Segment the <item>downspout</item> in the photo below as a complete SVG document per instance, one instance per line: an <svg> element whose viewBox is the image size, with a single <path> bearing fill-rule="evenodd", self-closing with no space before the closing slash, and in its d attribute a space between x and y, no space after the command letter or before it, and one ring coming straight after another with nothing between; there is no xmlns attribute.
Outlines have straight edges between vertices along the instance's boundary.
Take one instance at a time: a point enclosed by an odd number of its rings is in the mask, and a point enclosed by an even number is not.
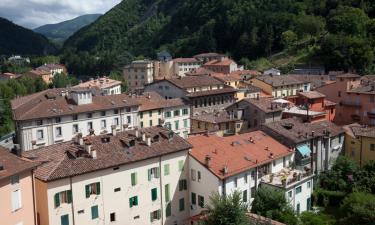
<svg viewBox="0 0 375 225"><path fill-rule="evenodd" d="M36 193L35 192L35 184L34 169L32 169L31 172L32 181L32 185L33 201L33 207L34 223L36 225L40 225L37 222L36 204L35 197Z"/></svg>
<svg viewBox="0 0 375 225"><path fill-rule="evenodd" d="M163 188L162 179L162 173L161 160L161 156L159 156L159 168L160 172L159 174L160 178L159 176L160 182L159 181L160 195L160 200L161 208L162 212L160 213L161 217L161 224L164 224L164 215L163 198L163 191L162 186ZM186 169L185 167L184 169Z"/></svg>
<svg viewBox="0 0 375 225"><path fill-rule="evenodd" d="M70 183L70 188L72 195L72 200L71 204L72 214L73 225L75 225L75 221L74 210L74 203L72 184L72 178L70 175L69 179Z"/></svg>

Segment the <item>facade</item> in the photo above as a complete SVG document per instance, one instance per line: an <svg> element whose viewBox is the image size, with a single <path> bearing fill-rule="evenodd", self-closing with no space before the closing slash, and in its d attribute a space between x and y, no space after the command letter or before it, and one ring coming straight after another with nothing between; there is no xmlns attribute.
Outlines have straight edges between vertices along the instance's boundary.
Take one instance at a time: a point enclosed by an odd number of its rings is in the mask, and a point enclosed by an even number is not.
<svg viewBox="0 0 375 225"><path fill-rule="evenodd" d="M274 99L270 98L246 98L229 106L225 109L235 118L241 120L246 121L247 129L253 129L260 128L263 124L281 120L283 108L279 103L274 102Z"/></svg>
<svg viewBox="0 0 375 225"><path fill-rule="evenodd" d="M18 157L10 152L6 149L0 147L0 196L1 202L0 206L1 214L1 224L6 225L32 225L36 224L35 212L34 208L35 208L34 177L33 171L38 164L22 158Z"/></svg>
<svg viewBox="0 0 375 225"><path fill-rule="evenodd" d="M45 162L35 171L36 180L35 189L38 197L37 210L39 225L60 225L83 224L87 225L126 224L184 224L184 220L189 217L189 194L187 185L188 173L188 151L191 146L184 139L161 127L152 127L143 129L116 133L111 135L92 136L84 140L80 139L75 142L63 143L24 153L26 157L30 157L37 161Z"/></svg>
<svg viewBox="0 0 375 225"><path fill-rule="evenodd" d="M292 77L296 79L306 83L310 83L310 88L311 90L315 90L318 88L335 82L335 76L325 75L314 75L296 74L289 74L288 76Z"/></svg>
<svg viewBox="0 0 375 225"><path fill-rule="evenodd" d="M41 70L46 71L52 74L52 76L55 76L56 74L67 73L67 70L65 66L64 65L56 64L45 64L41 66L36 68L36 70Z"/></svg>
<svg viewBox="0 0 375 225"><path fill-rule="evenodd" d="M31 79L36 79L40 77L46 84L48 84L52 83L53 78L53 74L49 71L43 70L39 70L35 69L28 72L21 76L27 76L33 78Z"/></svg>
<svg viewBox="0 0 375 225"><path fill-rule="evenodd" d="M176 76L180 77L184 77L187 72L190 72L197 68L201 67L202 64L203 63L194 58L175 58L177 59L173 59L173 75Z"/></svg>
<svg viewBox="0 0 375 225"><path fill-rule="evenodd" d="M138 61L134 61L129 65L125 66L123 70L123 75L126 81L128 82L129 88L132 91L143 89L146 84L149 84L153 82L154 78L155 69L154 68L155 66L153 61L149 60L136 60Z"/></svg>
<svg viewBox="0 0 375 225"><path fill-rule="evenodd" d="M214 60L222 60L227 58L227 56L223 54L215 53L212 52L208 53L202 53L194 56L192 57L204 63Z"/></svg>
<svg viewBox="0 0 375 225"><path fill-rule="evenodd" d="M236 62L228 58L222 58L218 60L214 60L206 62L202 67L203 67L214 72L219 73L229 74L235 71L243 70L243 66L239 66Z"/></svg>
<svg viewBox="0 0 375 225"><path fill-rule="evenodd" d="M273 68L266 70L262 73L265 75L273 75L277 76L281 75L281 71L277 69Z"/></svg>
<svg viewBox="0 0 375 225"><path fill-rule="evenodd" d="M149 85L144 90L149 92L152 91L157 92L166 99L179 98L183 98L189 101L191 108L191 115L198 115L203 112L208 113L215 111L213 110L219 111L223 109L234 102L235 98L236 89L227 86L222 82L211 76L186 76L184 77L160 80Z"/></svg>
<svg viewBox="0 0 375 225"><path fill-rule="evenodd" d="M0 73L0 81L3 80L15 79L21 76L22 75L19 75L11 73Z"/></svg>
<svg viewBox="0 0 375 225"><path fill-rule="evenodd" d="M121 94L121 81L114 80L107 77L104 77L96 79L91 78L89 81L82 83L79 84L73 87L74 88L97 88L101 91L103 95L108 95Z"/></svg>
<svg viewBox="0 0 375 225"><path fill-rule="evenodd" d="M101 95L96 95L93 89L49 89L44 91L27 96L15 99L11 102L13 114L13 119L16 125L16 136L21 151L26 151L37 148L71 140L79 134L85 136L95 134L110 133L115 129L120 131L132 128L138 125L137 119L139 104L135 96L131 96L124 94L103 96Z"/></svg>
<svg viewBox="0 0 375 225"><path fill-rule="evenodd" d="M281 144L266 134L261 131L255 131L253 132L225 137L221 137L214 135L203 135L190 137L188 140L193 147L190 153L190 179L190 194L191 216L199 215L205 209L204 207L208 202L210 196L214 193L218 193L221 195L228 195L232 193L236 190L242 193L243 202L252 204L256 190L261 182L261 178L267 174L279 172L283 169L292 165L294 157L294 152L289 148Z"/></svg>
<svg viewBox="0 0 375 225"><path fill-rule="evenodd" d="M287 146L295 150L296 168L300 170L310 169L312 171L316 174L330 169L338 157L338 156L343 154L342 149L344 142L344 130L340 127L329 121L322 121L311 123L304 123L298 118L288 118L283 120L262 125L262 130Z"/></svg>
<svg viewBox="0 0 375 225"><path fill-rule="evenodd" d="M344 147L346 156L355 160L361 167L367 163L371 160L375 160L375 128L357 124L351 124L344 127L346 133L345 136L345 143Z"/></svg>
<svg viewBox="0 0 375 225"><path fill-rule="evenodd" d="M267 94L271 95L276 98L285 97L295 95L300 91L310 91L310 83L298 80L291 76L287 75L278 76L270 75L262 75L256 77L251 80L252 84L252 85L256 86L260 88Z"/></svg>

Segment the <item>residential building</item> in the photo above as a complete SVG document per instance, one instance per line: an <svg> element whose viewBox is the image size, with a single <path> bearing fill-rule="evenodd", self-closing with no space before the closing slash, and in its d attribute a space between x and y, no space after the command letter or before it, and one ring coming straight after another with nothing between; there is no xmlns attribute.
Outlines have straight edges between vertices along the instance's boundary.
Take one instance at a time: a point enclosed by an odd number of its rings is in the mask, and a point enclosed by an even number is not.
<svg viewBox="0 0 375 225"><path fill-rule="evenodd" d="M209 61L204 64L203 64L202 68L203 67L214 72L219 73L229 74L235 71L242 70L243 70L243 66L237 65L237 63L231 59L227 58L221 58L223 59Z"/></svg>
<svg viewBox="0 0 375 225"><path fill-rule="evenodd" d="M15 79L20 77L22 75L19 75L11 73L0 73L0 81L3 80Z"/></svg>
<svg viewBox="0 0 375 225"><path fill-rule="evenodd" d="M128 82L129 88L132 91L143 89L146 84L149 84L153 82L154 78L155 70L154 68L155 66L153 61L145 59L146 60L138 60L134 61L129 65L125 66L123 70L124 79Z"/></svg>
<svg viewBox="0 0 375 225"><path fill-rule="evenodd" d="M137 100L140 105L138 115L139 127L149 127L159 125L163 126L171 130L182 137L187 138L190 131L190 107L188 103L184 100L180 98L166 99L161 96L156 92L144 92L143 95L137 96Z"/></svg>
<svg viewBox="0 0 375 225"><path fill-rule="evenodd" d="M273 101L276 99L268 98L246 98L227 107L226 110L235 118L241 120L246 121L245 125L247 125L247 129L253 129L260 128L263 124L267 123L281 120L282 113L283 109L283 105Z"/></svg>
<svg viewBox="0 0 375 225"><path fill-rule="evenodd" d="M161 126L114 133L110 135L91 136L84 139L80 138L74 141L54 145L23 153L25 157L44 163L36 169L35 174L36 179L35 188L37 195L37 208L38 220L40 225L69 225L73 224L96 225L123 224L166 225L183 224L189 216L189 194L187 182L188 176L188 152L191 146L187 141Z"/></svg>
<svg viewBox="0 0 375 225"><path fill-rule="evenodd" d="M208 53L202 53L194 56L192 57L204 63L215 60L222 60L227 58L227 56L223 54L215 53L212 52Z"/></svg>
<svg viewBox="0 0 375 225"><path fill-rule="evenodd" d="M235 117L224 110L224 111L208 113L198 115L191 117L191 133L194 134L211 133L215 133L219 136L231 135L236 134L246 129L247 129L247 124L243 121Z"/></svg>
<svg viewBox="0 0 375 225"><path fill-rule="evenodd" d="M297 96L286 97L287 99L295 104L295 106L285 108L283 112L283 118L297 117L302 118L303 121L308 122L312 122L324 120L333 121L335 117L335 109L336 103L324 99L326 96L316 91L309 91L307 92L298 92Z"/></svg>
<svg viewBox="0 0 375 225"><path fill-rule="evenodd" d="M310 83L310 88L311 90L315 90L320 87L335 82L335 76L325 75L312 75L294 74L287 75L296 79L306 83Z"/></svg>
<svg viewBox="0 0 375 225"><path fill-rule="evenodd" d="M37 148L71 140L79 134L84 136L111 132L115 129L120 131L132 128L138 125L137 117L139 104L134 96L123 94L102 96L101 94L97 95L93 89L79 88L81 89L74 88L70 89L50 89L23 97L17 98L11 101L12 112L15 123L17 141L20 146L20 151L25 151Z"/></svg>
<svg viewBox="0 0 375 225"><path fill-rule="evenodd" d="M34 69L36 70L32 70L28 72L27 72L21 76L27 76L33 79L41 78L46 84L48 84L52 83L53 79L53 74L49 71L44 70L40 70Z"/></svg>
<svg viewBox="0 0 375 225"><path fill-rule="evenodd" d="M183 98L189 100L191 108L191 115L198 115L205 111L207 113L215 111L213 110L219 111L223 109L234 102L235 102L234 96L236 92L236 89L227 86L222 82L211 76L186 76L177 78L167 79L157 81L149 85L144 90L148 92L153 91L157 92L166 99L173 98Z"/></svg>
<svg viewBox="0 0 375 225"><path fill-rule="evenodd" d="M375 160L375 127L369 127L365 125L351 124L343 127L346 133L345 136L345 146L344 144L345 151L345 155L350 158L354 159L361 167L367 163L372 160Z"/></svg>
<svg viewBox="0 0 375 225"><path fill-rule="evenodd" d="M30 58L26 57L23 57L19 55L14 55L10 57L9 56L8 61L11 62L12 64L21 65L26 65L30 63Z"/></svg>
<svg viewBox="0 0 375 225"><path fill-rule="evenodd" d="M1 224L6 225L36 225L35 210L35 202L36 204L34 189L34 175L33 171L38 164L29 160L18 157L8 151L10 150L0 147L0 196L1 202L0 206L1 214L0 212Z"/></svg>
<svg viewBox="0 0 375 225"><path fill-rule="evenodd" d="M271 68L266 70L262 73L265 75L272 75L277 76L281 75L281 71L277 69L273 68Z"/></svg>
<svg viewBox="0 0 375 225"><path fill-rule="evenodd" d="M230 74L232 75L237 76L239 76L241 79L242 80L246 81L251 79L257 76L261 75L261 73L259 71L255 70L239 70L238 71L234 71Z"/></svg>
<svg viewBox="0 0 375 225"><path fill-rule="evenodd" d="M255 77L250 81L252 81L252 85L256 86L260 88L266 93L276 98L283 97L285 97L295 95L300 91L310 91L310 83L302 81L299 80L291 76L287 75L278 76L270 75L263 75Z"/></svg>
<svg viewBox="0 0 375 225"><path fill-rule="evenodd" d="M158 61L163 62L167 62L172 60L172 57L170 53L166 51L162 51L157 53L157 57Z"/></svg>
<svg viewBox="0 0 375 225"><path fill-rule="evenodd" d="M67 71L67 70L65 66L60 64L56 64L52 63L53 64L45 64L36 68L36 70L41 70L46 71L52 74L52 78L53 77L57 74L65 73L66 75Z"/></svg>
<svg viewBox="0 0 375 225"><path fill-rule="evenodd" d="M180 77L184 77L186 73L198 68L201 67L202 64L203 63L194 58L175 58L177 59L173 59L173 75L176 76Z"/></svg>
<svg viewBox="0 0 375 225"><path fill-rule="evenodd" d="M323 75L325 74L325 70L324 66L310 66L306 65L304 66L299 66L292 70L291 73L292 74L307 75Z"/></svg>
<svg viewBox="0 0 375 225"><path fill-rule="evenodd" d="M103 95L108 95L121 94L121 86L122 82L120 81L114 80L104 76L105 77L103 77L96 79L90 78L90 80L86 82L81 83L73 87L74 88L97 88L101 91Z"/></svg>
<svg viewBox="0 0 375 225"><path fill-rule="evenodd" d="M294 149L296 153L295 157L296 159L296 168L300 170L308 169L309 168L316 174L330 169L339 155L343 154L342 149L344 142L344 130L339 126L329 121L322 121L311 123L304 123L298 118L289 118L284 120L263 124L262 130L290 148Z"/></svg>
<svg viewBox="0 0 375 225"><path fill-rule="evenodd" d="M199 215L205 209L205 205L208 204L210 196L214 193L218 193L221 195L229 195L235 191L242 192L242 201L246 203L251 204L254 198L256 190L261 182L261 178L267 174L279 172L284 168L290 167L293 163L294 157L294 151L283 145L265 133L259 130L253 132L223 137L215 135L201 135L189 137L188 141L193 146L190 155L189 165L190 169L190 176L189 180L190 186L190 196L191 216Z"/></svg>

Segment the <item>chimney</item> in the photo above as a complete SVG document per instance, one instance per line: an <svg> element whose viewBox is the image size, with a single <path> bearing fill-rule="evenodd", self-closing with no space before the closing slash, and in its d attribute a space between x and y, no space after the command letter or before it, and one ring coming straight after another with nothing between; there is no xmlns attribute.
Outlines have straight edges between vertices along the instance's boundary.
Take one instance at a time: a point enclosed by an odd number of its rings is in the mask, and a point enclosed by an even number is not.
<svg viewBox="0 0 375 225"><path fill-rule="evenodd" d="M223 173L225 176L228 172L228 168L229 167L225 166L223 168Z"/></svg>
<svg viewBox="0 0 375 225"><path fill-rule="evenodd" d="M269 149L268 145L267 147L266 145L265 150L268 151Z"/></svg>
<svg viewBox="0 0 375 225"><path fill-rule="evenodd" d="M135 134L136 138L139 138L139 131L138 127L135 127L134 131L135 129Z"/></svg>
<svg viewBox="0 0 375 225"><path fill-rule="evenodd" d="M77 143L82 146L83 146L84 142L83 143L83 138L81 133L80 132L77 136Z"/></svg>
<svg viewBox="0 0 375 225"><path fill-rule="evenodd" d="M141 132L142 136L142 141L144 141L145 143L146 139L146 133L145 132Z"/></svg>
<svg viewBox="0 0 375 225"><path fill-rule="evenodd" d="M205 164L207 168L210 168L210 164L211 158L209 155L206 155L205 160Z"/></svg>
<svg viewBox="0 0 375 225"><path fill-rule="evenodd" d="M92 144L90 142L86 142L85 145L85 149L88 154L91 154Z"/></svg>
<svg viewBox="0 0 375 225"><path fill-rule="evenodd" d="M90 154L93 159L96 159L97 157L97 151L94 149L92 149L91 152L91 154Z"/></svg>
<svg viewBox="0 0 375 225"><path fill-rule="evenodd" d="M273 158L273 154L272 151L269 155L269 156L272 160L274 157Z"/></svg>
<svg viewBox="0 0 375 225"><path fill-rule="evenodd" d="M146 138L146 142L147 146L151 146L151 136L147 135Z"/></svg>
<svg viewBox="0 0 375 225"><path fill-rule="evenodd" d="M115 136L117 135L117 129L116 131L117 126L116 125L112 125L111 127L112 131L112 135Z"/></svg>
<svg viewBox="0 0 375 225"><path fill-rule="evenodd" d="M254 143L254 140L251 136L249 140L251 142L249 143Z"/></svg>

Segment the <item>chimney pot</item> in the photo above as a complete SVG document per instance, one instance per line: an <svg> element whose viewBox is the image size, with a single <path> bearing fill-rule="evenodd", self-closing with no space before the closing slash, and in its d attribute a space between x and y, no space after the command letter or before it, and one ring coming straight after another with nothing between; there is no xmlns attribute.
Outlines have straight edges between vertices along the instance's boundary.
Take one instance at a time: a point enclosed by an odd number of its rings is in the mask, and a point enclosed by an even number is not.
<svg viewBox="0 0 375 225"><path fill-rule="evenodd" d="M151 137L149 136L147 137L146 138L146 142L147 146L151 146L152 141L151 143Z"/></svg>
<svg viewBox="0 0 375 225"><path fill-rule="evenodd" d="M142 141L146 141L146 133L144 132L142 132Z"/></svg>
<svg viewBox="0 0 375 225"><path fill-rule="evenodd" d="M95 159L97 158L97 154L96 150L91 150L91 154L90 154L94 160Z"/></svg>
<svg viewBox="0 0 375 225"><path fill-rule="evenodd" d="M207 155L206 155L205 159L206 167L209 168L210 166L211 156Z"/></svg>

